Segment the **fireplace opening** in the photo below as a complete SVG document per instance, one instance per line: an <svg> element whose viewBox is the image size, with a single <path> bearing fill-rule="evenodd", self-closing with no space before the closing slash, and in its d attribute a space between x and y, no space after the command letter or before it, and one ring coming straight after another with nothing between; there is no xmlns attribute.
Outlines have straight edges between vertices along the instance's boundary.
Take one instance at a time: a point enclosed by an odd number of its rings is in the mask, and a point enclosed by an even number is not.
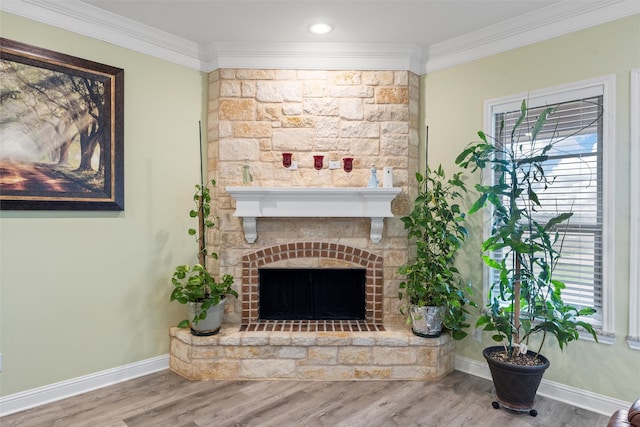
<svg viewBox="0 0 640 427"><path fill-rule="evenodd" d="M354 268L313 268L301 269L289 268L283 269L271 268L259 269L259 320L364 320L366 315L366 300L365 295L366 269Z"/></svg>

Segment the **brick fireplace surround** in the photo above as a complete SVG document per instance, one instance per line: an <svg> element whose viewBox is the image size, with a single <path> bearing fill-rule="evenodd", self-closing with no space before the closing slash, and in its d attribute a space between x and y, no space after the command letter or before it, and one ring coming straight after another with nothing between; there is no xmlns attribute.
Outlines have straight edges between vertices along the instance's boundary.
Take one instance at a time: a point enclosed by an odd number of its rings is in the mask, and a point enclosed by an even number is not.
<svg viewBox="0 0 640 427"><path fill-rule="evenodd" d="M213 192L218 225L208 236L208 242L220 257L213 274L228 273L234 275L240 296L227 304L224 323L220 333L211 337L193 337L187 329L171 328L170 367L176 372L190 379L310 379L314 380L391 379L428 380L440 378L453 370L454 344L447 334L433 340L413 336L399 312L397 268L409 259L412 250L399 217L409 212L415 182L409 180L418 169L418 113L419 77L407 71L352 71L220 69L209 74L208 163L209 178L216 178L217 186ZM382 241L374 244L369 237L370 221L366 218L258 218L257 240L251 244L245 240L241 218L234 217L235 201L224 189L229 186L242 186L243 166L249 165L255 187L366 187L372 163L380 172L383 166L393 166L394 186L403 189L390 205L394 217L385 219ZM366 321L265 322L258 319L258 268L342 268L366 268ZM354 157L352 173L326 167L329 160L341 162L343 157ZM297 171L282 167L282 152L291 152L298 166ZM313 155L325 155L324 170L313 169Z"/></svg>
<svg viewBox="0 0 640 427"><path fill-rule="evenodd" d="M307 331L312 332L321 330L354 331L373 331L384 330L383 325L382 307L383 283L382 271L383 261L381 257L363 250L336 243L316 242L296 242L262 249L248 254L243 257L243 281L242 290L243 300L241 330L268 330ZM347 267L362 267L366 268L365 279L366 320L362 322L358 321L343 321L269 322L259 322L258 304L259 269L265 267L286 267L301 266L300 260L309 267L309 262L314 263L316 268L322 266L315 262L321 260L331 260L335 263L340 263Z"/></svg>

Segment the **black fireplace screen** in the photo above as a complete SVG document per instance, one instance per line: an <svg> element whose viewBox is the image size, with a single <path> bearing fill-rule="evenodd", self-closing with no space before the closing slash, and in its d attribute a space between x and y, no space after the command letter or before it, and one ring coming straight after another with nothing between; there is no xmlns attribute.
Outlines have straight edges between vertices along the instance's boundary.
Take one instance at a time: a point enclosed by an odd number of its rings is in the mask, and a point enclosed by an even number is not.
<svg viewBox="0 0 640 427"><path fill-rule="evenodd" d="M358 320L365 319L366 310L365 293L365 269L259 269L259 317L263 320Z"/></svg>

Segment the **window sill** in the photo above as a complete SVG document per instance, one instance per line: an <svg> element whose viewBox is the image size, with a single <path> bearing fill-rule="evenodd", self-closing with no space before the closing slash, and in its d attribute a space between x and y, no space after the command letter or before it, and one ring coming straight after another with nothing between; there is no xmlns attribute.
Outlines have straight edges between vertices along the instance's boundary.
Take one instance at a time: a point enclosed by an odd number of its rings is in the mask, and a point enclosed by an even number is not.
<svg viewBox="0 0 640 427"><path fill-rule="evenodd" d="M596 334L598 339L597 344L613 345L615 341L615 334L613 333L604 332L600 330L596 330ZM586 331L582 330L579 333L579 339L585 341L596 342L592 335Z"/></svg>
<svg viewBox="0 0 640 427"><path fill-rule="evenodd" d="M627 336L626 340L628 345L629 345L630 349L640 351L640 337L637 337Z"/></svg>

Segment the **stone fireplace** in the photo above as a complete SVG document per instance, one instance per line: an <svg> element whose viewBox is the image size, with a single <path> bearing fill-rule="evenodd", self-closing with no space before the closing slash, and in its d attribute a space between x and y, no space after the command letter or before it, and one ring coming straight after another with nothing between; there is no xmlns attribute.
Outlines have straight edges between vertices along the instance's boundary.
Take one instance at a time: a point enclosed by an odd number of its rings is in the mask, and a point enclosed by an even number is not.
<svg viewBox="0 0 640 427"><path fill-rule="evenodd" d="M399 312L397 268L409 260L410 246L400 217L409 212L418 160L419 76L407 71L359 71L222 69L209 73L208 126L208 178L218 181L213 194L218 223L207 239L220 257L213 274L233 274L240 297L227 306L222 333L211 337L194 337L186 330L171 328L171 368L185 377L196 379L224 379L287 378L336 380L359 379L435 379L453 370L453 343L447 334L428 340L413 336ZM365 268L365 319L341 321L263 321L259 315L259 272L261 268L319 269L328 268ZM393 167L394 189L371 189L375 195L391 191L385 214L371 214L367 206L358 214L349 209L336 211L333 202L316 199L329 189L349 191L366 188L373 164L381 175L383 167ZM238 193L251 193L257 188L288 193L287 203L267 202L269 215L239 213ZM282 153L290 153L297 167L284 168ZM353 158L353 170L347 173L342 167L343 158ZM314 169L314 156L324 155L324 168ZM247 166L252 179L249 185L242 185ZM356 190L353 197L368 197L367 192Z"/></svg>
<svg viewBox="0 0 640 427"><path fill-rule="evenodd" d="M243 288L249 284L245 262L247 254L301 242L315 242L340 245L372 254L382 260L377 283L380 288L376 323L400 322L397 297L398 277L395 270L409 259L407 236L399 217L407 213L410 207L409 178L414 176L418 166L418 131L419 77L407 71L252 70L242 69L220 69L209 74L208 165L209 177L217 180L216 196L219 221L210 238L220 256L219 265L220 273L229 273L235 277L242 295L227 312L227 322L241 324L243 305L247 301ZM294 188L355 188L367 186L372 164L382 176L382 167L393 167L394 185L400 192L391 203L391 217L385 218L382 239L376 243L371 240L371 219L355 217L263 217L256 224L257 239L252 244L246 241L243 220L236 216L236 201L225 188L243 186L243 166L249 166L252 178L251 187ZM282 164L283 152L292 153L292 160L297 163L297 170L286 169ZM301 256L297 262L333 264L341 261L332 256L314 261ZM324 155L324 168L318 171L313 168L313 155ZM353 157L353 169L349 174L341 168L344 157ZM338 162L340 169L328 169L330 161Z"/></svg>

